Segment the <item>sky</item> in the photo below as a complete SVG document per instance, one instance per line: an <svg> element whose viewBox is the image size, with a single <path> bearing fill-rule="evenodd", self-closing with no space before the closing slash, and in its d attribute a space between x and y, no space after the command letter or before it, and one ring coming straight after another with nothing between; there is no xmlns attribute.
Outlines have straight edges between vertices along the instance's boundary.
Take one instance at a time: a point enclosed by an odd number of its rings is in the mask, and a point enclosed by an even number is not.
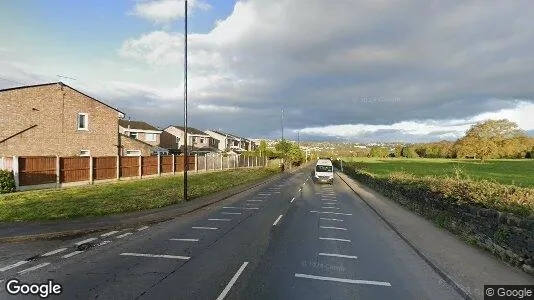
<svg viewBox="0 0 534 300"><path fill-rule="evenodd" d="M456 139L479 120L507 118L534 135L534 1L410 1L245 0L190 0L188 6L188 125L201 129L219 129L252 138L280 138L283 122L285 138L307 140L338 140L360 142L420 142ZM121 110L129 119L145 121L163 128L172 124L183 124L184 38L184 0L47 0L2 0L0 12L0 89L24 85L61 81Z"/></svg>

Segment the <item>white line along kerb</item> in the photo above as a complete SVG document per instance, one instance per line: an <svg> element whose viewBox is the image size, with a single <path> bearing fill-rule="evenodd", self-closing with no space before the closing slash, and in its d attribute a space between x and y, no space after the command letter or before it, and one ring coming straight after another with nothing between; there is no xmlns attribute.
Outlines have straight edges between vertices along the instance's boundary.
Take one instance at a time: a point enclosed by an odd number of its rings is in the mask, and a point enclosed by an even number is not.
<svg viewBox="0 0 534 300"><path fill-rule="evenodd" d="M279 215L278 217L273 224L273 226L276 226L279 222L281 219L283 215Z"/></svg>
<svg viewBox="0 0 534 300"><path fill-rule="evenodd" d="M143 226L139 228L138 227L137 231L142 231L149 228L149 226Z"/></svg>
<svg viewBox="0 0 534 300"><path fill-rule="evenodd" d="M3 272L8 270L25 264L29 262L27 261L19 261L19 262L6 266L2 268L0 268L0 272Z"/></svg>
<svg viewBox="0 0 534 300"><path fill-rule="evenodd" d="M238 278L244 270L245 268L248 264L248 262L244 262L232 278L225 288L221 293L216 300L223 300L230 290L237 280Z"/></svg>
<svg viewBox="0 0 534 300"><path fill-rule="evenodd" d="M49 263L51 262L44 262L46 263L42 263L38 265L28 268L18 272L18 274L23 274L31 271L36 270L40 268L44 267L51 264Z"/></svg>
<svg viewBox="0 0 534 300"><path fill-rule="evenodd" d="M293 197L290 202L291 204L295 199L295 197Z"/></svg>
<svg viewBox="0 0 534 300"><path fill-rule="evenodd" d="M341 278L329 277L311 275L295 273L295 277L301 278L305 278L318 280L329 281L341 282L345 283L360 284L371 285L386 286L390 287L392 285L388 282L371 281L365 280L357 280Z"/></svg>
<svg viewBox="0 0 534 300"><path fill-rule="evenodd" d="M68 249L66 248L61 248L54 250L46 253L41 256L48 256L56 254L64 251Z"/></svg>
<svg viewBox="0 0 534 300"><path fill-rule="evenodd" d="M97 238L90 238L83 240L76 243L74 244L78 246L83 244L91 242L97 240Z"/></svg>
<svg viewBox="0 0 534 300"><path fill-rule="evenodd" d="M108 232L100 235L102 237L106 237L112 235L113 235L119 232L120 231L110 231L112 232Z"/></svg>
<svg viewBox="0 0 534 300"><path fill-rule="evenodd" d="M357 256L345 255L340 254L326 253L320 253L317 255L322 256L337 257L344 258L357 259Z"/></svg>

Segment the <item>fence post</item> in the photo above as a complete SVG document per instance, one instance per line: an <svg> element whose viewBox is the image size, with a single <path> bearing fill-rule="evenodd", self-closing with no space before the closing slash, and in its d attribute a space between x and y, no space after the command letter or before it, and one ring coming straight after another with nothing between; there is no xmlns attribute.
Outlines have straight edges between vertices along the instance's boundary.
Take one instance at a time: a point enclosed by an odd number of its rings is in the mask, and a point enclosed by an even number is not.
<svg viewBox="0 0 534 300"><path fill-rule="evenodd" d="M116 167L117 171L116 169L117 180L120 180L120 157L121 156L117 155L117 160L116 165L117 169Z"/></svg>
<svg viewBox="0 0 534 300"><path fill-rule="evenodd" d="M158 151L157 160L158 160L157 167L158 176L161 176L161 157L159 152Z"/></svg>
<svg viewBox="0 0 534 300"><path fill-rule="evenodd" d="M94 176L93 171L93 157L91 156L89 156L89 183L92 184L93 184L93 180Z"/></svg>
<svg viewBox="0 0 534 300"><path fill-rule="evenodd" d="M59 187L60 181L60 159L58 155L56 155L56 187Z"/></svg>
<svg viewBox="0 0 534 300"><path fill-rule="evenodd" d="M6 169L4 166L4 157L1 157L0 160L0 170L2 170Z"/></svg>
<svg viewBox="0 0 534 300"><path fill-rule="evenodd" d="M204 156L204 162L205 162L204 166L204 170L207 171L207 164L208 156L206 156L208 155Z"/></svg>
<svg viewBox="0 0 534 300"><path fill-rule="evenodd" d="M227 159L227 169L230 169L230 160L231 156L228 156Z"/></svg>
<svg viewBox="0 0 534 300"><path fill-rule="evenodd" d="M223 157L221 154L220 159L220 170L223 170Z"/></svg>
<svg viewBox="0 0 534 300"><path fill-rule="evenodd" d="M256 155L255 160L255 164L257 168L258 166L258 158Z"/></svg>
<svg viewBox="0 0 534 300"><path fill-rule="evenodd" d="M249 157L245 157L247 158L247 168L251 167L250 166L250 161Z"/></svg>
<svg viewBox="0 0 534 300"><path fill-rule="evenodd" d="M172 170L174 176L176 174L175 159L175 154L172 154Z"/></svg>
<svg viewBox="0 0 534 300"><path fill-rule="evenodd" d="M142 161L142 156L139 156L138 161L139 166L138 167L138 174L139 178L142 178L142 165L143 159Z"/></svg>
<svg viewBox="0 0 534 300"><path fill-rule="evenodd" d="M195 172L198 172L198 154L195 154Z"/></svg>
<svg viewBox="0 0 534 300"><path fill-rule="evenodd" d="M13 156L12 165L12 169L14 176L16 190L19 190L20 183L19 178L19 157L17 156Z"/></svg>

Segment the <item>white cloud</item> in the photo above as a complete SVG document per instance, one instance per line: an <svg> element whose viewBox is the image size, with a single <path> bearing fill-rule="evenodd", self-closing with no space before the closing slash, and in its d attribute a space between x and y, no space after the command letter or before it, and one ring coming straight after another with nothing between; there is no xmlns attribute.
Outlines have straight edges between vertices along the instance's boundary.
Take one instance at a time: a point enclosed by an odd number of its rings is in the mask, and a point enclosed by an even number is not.
<svg viewBox="0 0 534 300"><path fill-rule="evenodd" d="M136 4L132 13L133 14L142 18L158 23L168 23L180 18L184 17L184 0L156 0L158 1L142 2ZM204 11L209 9L212 7L203 1L199 0L189 0L188 5L190 10L198 9Z"/></svg>
<svg viewBox="0 0 534 300"><path fill-rule="evenodd" d="M397 132L400 135L405 135L420 136L435 139L456 139L464 135L467 129L476 122L491 119L507 119L516 123L521 129L528 130L534 130L534 102L518 101L514 108L504 109L494 112L481 113L467 119L439 120L404 121L387 125L353 124L332 125L319 127L309 127L301 129L293 129L294 134L299 130L302 134L315 135L327 137L359 138L366 135L377 133L381 131Z"/></svg>

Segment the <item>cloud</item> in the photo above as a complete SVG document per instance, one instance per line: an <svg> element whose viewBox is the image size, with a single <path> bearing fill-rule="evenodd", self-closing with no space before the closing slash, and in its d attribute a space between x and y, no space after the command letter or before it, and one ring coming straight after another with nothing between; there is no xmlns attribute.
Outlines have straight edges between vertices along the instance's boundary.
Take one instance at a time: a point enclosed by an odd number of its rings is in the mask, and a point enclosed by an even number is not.
<svg viewBox="0 0 534 300"><path fill-rule="evenodd" d="M155 22L156 24L163 23L168 23L184 17L184 0L156 0L158 1L141 2L136 4L132 12L132 14L144 19ZM196 9L205 11L211 8L212 6L201 0L189 0L188 5L190 10L196 10Z"/></svg>
<svg viewBox="0 0 534 300"><path fill-rule="evenodd" d="M466 119L446 120L438 120L404 121L387 125L351 124L331 125L319 127L310 127L290 130L295 134L298 132L305 135L328 137L339 137L349 139L360 139L378 141L386 139L397 142L399 137L411 137L410 140L434 140L438 139L453 140L463 136L468 128L477 122L492 119L500 119L504 118L517 123L520 128L529 131L534 130L534 103L525 101L517 101L515 107L510 109L504 109L494 112L481 113Z"/></svg>

